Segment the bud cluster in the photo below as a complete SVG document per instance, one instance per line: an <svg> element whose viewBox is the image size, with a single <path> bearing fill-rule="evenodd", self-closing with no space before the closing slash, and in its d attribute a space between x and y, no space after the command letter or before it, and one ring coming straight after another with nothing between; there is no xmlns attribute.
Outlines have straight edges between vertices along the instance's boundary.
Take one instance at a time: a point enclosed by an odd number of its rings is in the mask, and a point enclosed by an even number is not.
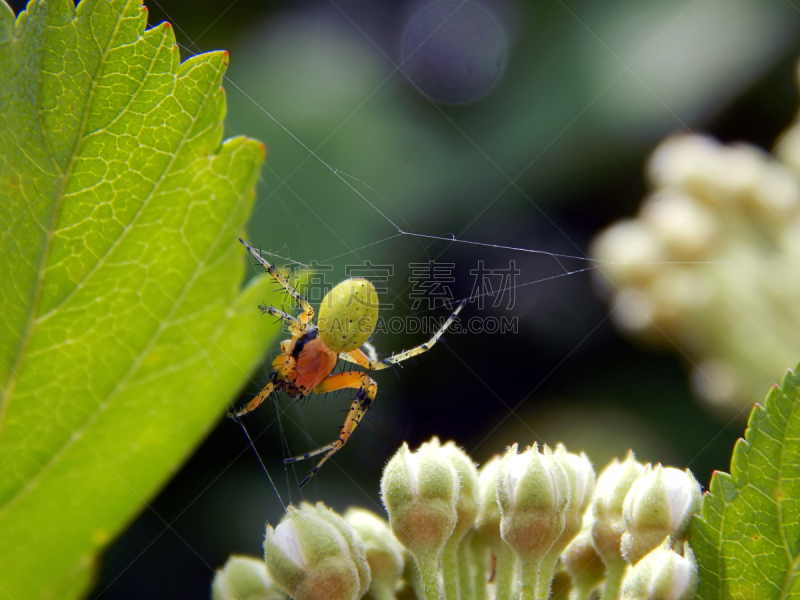
<svg viewBox="0 0 800 600"><path fill-rule="evenodd" d="M399 598L427 600L546 599L557 593L581 600L603 593L603 598L649 600L660 598L689 600L697 588L697 566L686 540L691 517L699 512L702 500L699 484L688 470L638 463L631 452L624 461L614 460L597 478L587 455L571 453L560 443L554 450L535 444L521 452L516 444L478 469L471 459L451 442L443 445L435 438L413 453L405 443L385 467L380 491L390 522L362 509L350 509L341 517L321 504L291 507L275 529L268 525L264 545L266 562L234 556L217 575L212 589L214 600L278 600L289 597L299 600L387 600Z"/></svg>
<svg viewBox="0 0 800 600"><path fill-rule="evenodd" d="M800 287L794 274L800 257L800 124L793 126L778 143L774 156L749 144L724 145L706 136L684 135L667 139L653 152L647 174L653 191L645 198L637 216L611 225L594 240L591 255L598 262L597 283L612 306L611 316L622 330L648 341L678 348L695 366L691 377L696 393L716 411L735 416L794 359L800 328Z"/></svg>

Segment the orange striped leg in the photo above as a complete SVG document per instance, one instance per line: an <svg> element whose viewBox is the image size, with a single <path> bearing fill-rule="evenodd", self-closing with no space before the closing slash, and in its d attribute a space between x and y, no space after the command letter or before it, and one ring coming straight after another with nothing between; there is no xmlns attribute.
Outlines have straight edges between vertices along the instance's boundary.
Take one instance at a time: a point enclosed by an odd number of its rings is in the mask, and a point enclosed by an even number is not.
<svg viewBox="0 0 800 600"><path fill-rule="evenodd" d="M323 393L348 388L358 388L358 392L349 410L339 436L334 442L308 453L287 459L283 462L288 464L307 459L324 453L325 455L320 461L300 483L298 487L302 487L311 479L327 460L343 447L371 406L377 392L377 383L365 373L357 372L345 372L328 377L313 390L314 393Z"/></svg>
<svg viewBox="0 0 800 600"><path fill-rule="evenodd" d="M315 312L311 305L284 277L274 266L262 257L260 251L255 249L239 237L239 241L244 245L247 250L287 292L297 301L303 311L297 319L298 322L304 325L312 322Z"/></svg>
<svg viewBox="0 0 800 600"><path fill-rule="evenodd" d="M339 358L346 361L358 364L363 367L369 370L378 370L385 369L408 359L419 355L431 349L437 342L456 319L459 313L463 308L467 301L463 300L439 330L434 335L429 341L410 350L379 360L374 356L375 352L371 345L365 343L362 347L368 350L367 354L360 348L348 353L340 353Z"/></svg>
<svg viewBox="0 0 800 600"><path fill-rule="evenodd" d="M248 413L253 411L273 392L275 387L273 383L269 382L261 391L260 393L243 408L233 413L229 413L228 417L235 418L240 417Z"/></svg>

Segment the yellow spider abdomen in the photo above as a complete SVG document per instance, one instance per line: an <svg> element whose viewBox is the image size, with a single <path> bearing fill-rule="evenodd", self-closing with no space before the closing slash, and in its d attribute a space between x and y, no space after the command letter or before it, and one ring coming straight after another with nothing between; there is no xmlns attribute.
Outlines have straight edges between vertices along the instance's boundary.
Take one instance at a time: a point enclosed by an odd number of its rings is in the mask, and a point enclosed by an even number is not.
<svg viewBox="0 0 800 600"><path fill-rule="evenodd" d="M323 343L334 352L350 352L362 346L369 339L376 327L378 315L378 295L371 281L361 278L352 278L339 283L324 297L319 312L318 327Z"/></svg>

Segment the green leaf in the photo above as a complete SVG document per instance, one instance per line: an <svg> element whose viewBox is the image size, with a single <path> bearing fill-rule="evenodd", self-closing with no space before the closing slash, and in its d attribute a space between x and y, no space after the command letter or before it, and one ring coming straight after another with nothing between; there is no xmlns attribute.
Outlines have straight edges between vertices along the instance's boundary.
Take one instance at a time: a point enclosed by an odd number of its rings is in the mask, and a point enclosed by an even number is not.
<svg viewBox="0 0 800 600"><path fill-rule="evenodd" d="M775 385L766 398L765 407L757 405L752 411L744 439L738 440L733 453L730 474L715 472L704 501L701 518L694 519L691 543L698 560L700 572L700 587L698 597L703 600L722 599L757 599L800 598L800 578L797 573L800 562L800 401L800 375L789 370L780 386Z"/></svg>
<svg viewBox="0 0 800 600"><path fill-rule="evenodd" d="M0 591L12 598L70 598L87 591L98 551L136 515L215 423L253 370L276 330L256 329L257 303L271 296L262 276L240 293L246 258L236 238L250 211L265 148L256 141L238 138L221 143L226 99L220 85L227 63L227 52L204 54L181 63L169 24L145 31L147 13L138 0L83 0L76 9L70 0L37 0L16 21L10 8L0 1L0 403Z"/></svg>

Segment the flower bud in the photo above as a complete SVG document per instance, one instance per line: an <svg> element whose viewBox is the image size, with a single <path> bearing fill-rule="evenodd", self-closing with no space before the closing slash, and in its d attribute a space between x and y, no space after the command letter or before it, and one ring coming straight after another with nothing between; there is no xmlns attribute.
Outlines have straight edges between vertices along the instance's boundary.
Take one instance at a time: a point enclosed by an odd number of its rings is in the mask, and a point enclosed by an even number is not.
<svg viewBox="0 0 800 600"><path fill-rule="evenodd" d="M587 515L584 521L584 525L579 533L566 548L561 556L562 564L571 578L575 589L584 593L580 597L589 597L589 592L597 587L605 577L605 567L592 542L592 522L591 515Z"/></svg>
<svg viewBox="0 0 800 600"><path fill-rule="evenodd" d="M640 284L652 275L654 263L664 260L667 252L658 236L645 224L639 220L628 219L614 224L602 232L593 240L590 255L600 262L600 268L604 278L611 279L613 286L602 280L598 281L605 292L611 292L618 286L626 287Z"/></svg>
<svg viewBox="0 0 800 600"><path fill-rule="evenodd" d="M497 478L497 495L502 516L501 525L501 536L525 563L538 562L547 553L565 529L566 510L570 499L569 483L563 468L546 445L542 454L536 444L521 454L517 453L517 444L511 446L502 461Z"/></svg>
<svg viewBox="0 0 800 600"><path fill-rule="evenodd" d="M502 460L500 456L495 456L479 470L479 495L480 509L476 523L476 527L481 538L493 549L503 543L500 533L501 514L497 499L497 475Z"/></svg>
<svg viewBox="0 0 800 600"><path fill-rule="evenodd" d="M625 528L622 516L623 507L626 495L635 480L639 478L644 471L644 467L635 460L633 452L629 452L625 461L621 463L615 458L598 477L592 505L592 537L594 545L606 566L622 561L620 546L621 537Z"/></svg>
<svg viewBox="0 0 800 600"><path fill-rule="evenodd" d="M641 218L658 237L668 250L671 260L703 260L718 241L720 233L718 219L713 213L710 207L702 204L692 197L678 190L666 189L655 193L647 198L640 212Z"/></svg>
<svg viewBox="0 0 800 600"><path fill-rule="evenodd" d="M633 483L625 499L623 510L623 516L625 531L621 539L621 548L623 555L630 563L635 564L652 550L660 545L666 536L672 536L674 540L683 540L687 531L691 517L699 512L702 500L702 494L698 483L689 470L683 471L673 468L665 468L657 464L654 468L648 466L643 476Z"/></svg>
<svg viewBox="0 0 800 600"><path fill-rule="evenodd" d="M468 531L474 527L479 512L478 489L478 475L477 468L469 456L451 441L445 444L441 450L442 456L448 459L459 477L460 487L456 508L458 519L452 535L453 540L460 541Z"/></svg>
<svg viewBox="0 0 800 600"><path fill-rule="evenodd" d="M596 483L596 476L591 463L584 452L579 455L567 452L566 447L562 444L557 444L554 456L560 463L564 469L570 486L570 503L567 510L564 530L553 548L560 554L564 549L578 534L582 529L583 517L592 499Z"/></svg>
<svg viewBox="0 0 800 600"><path fill-rule="evenodd" d="M212 600L288 600L288 596L271 581L268 576L265 563L261 559L243 556L231 556L222 569L217 571L212 586Z"/></svg>
<svg viewBox="0 0 800 600"><path fill-rule="evenodd" d="M367 562L365 548L362 540L358 535L354 528L342 517L329 508L325 507L322 502L318 502L315 507L308 503L301 504L301 510L313 512L318 516L324 519L330 524L334 526L344 538L347 543L354 563L358 572L360 585L358 595L359 598L365 595L370 586L371 574L369 566Z"/></svg>
<svg viewBox="0 0 800 600"><path fill-rule="evenodd" d="M322 516L310 505L305 505L302 510L292 506L287 509L287 513L277 528L267 527L264 545L266 566L270 577L295 600L327 600L334 598L345 600L357 600L362 587L366 589L359 576L361 557L353 556L348 541L341 532L342 527L331 524L329 515Z"/></svg>
<svg viewBox="0 0 800 600"><path fill-rule="evenodd" d="M442 455L439 440L435 438L430 442L422 445L416 453L410 453L407 443L403 445L389 462L384 470L381 482L381 495L389 517L390 526L396 538L417 557L430 560L439 556L445 544L452 535L458 516L456 507L459 495L460 483L458 475L448 458Z"/></svg>
<svg viewBox="0 0 800 600"><path fill-rule="evenodd" d="M688 544L684 544L684 556L669 548L669 540L665 540L662 545L648 554L627 573L623 581L621 600L690 600L695 597L698 584L698 568L693 554Z"/></svg>
<svg viewBox="0 0 800 600"><path fill-rule="evenodd" d="M343 518L351 525L363 542L371 577L370 590L372 598L389 598L394 597L400 584L404 566L404 549L394 536L389 528L388 523L372 512L361 508L349 508Z"/></svg>

